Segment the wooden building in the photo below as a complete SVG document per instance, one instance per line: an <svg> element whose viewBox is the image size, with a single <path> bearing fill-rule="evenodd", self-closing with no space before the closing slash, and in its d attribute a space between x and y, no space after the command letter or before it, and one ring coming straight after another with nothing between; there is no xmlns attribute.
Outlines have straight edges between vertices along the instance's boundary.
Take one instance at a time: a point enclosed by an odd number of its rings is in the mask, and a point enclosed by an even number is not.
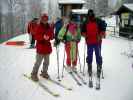
<svg viewBox="0 0 133 100"><path fill-rule="evenodd" d="M85 5L85 1L83 0L60 0L58 1L60 12L61 10L61 16L69 16L70 13L72 9L81 9L83 5L84 3Z"/></svg>
<svg viewBox="0 0 133 100"><path fill-rule="evenodd" d="M132 38L133 36L133 3L129 3L131 4L124 4L114 13L119 16L119 34L120 36L124 36Z"/></svg>

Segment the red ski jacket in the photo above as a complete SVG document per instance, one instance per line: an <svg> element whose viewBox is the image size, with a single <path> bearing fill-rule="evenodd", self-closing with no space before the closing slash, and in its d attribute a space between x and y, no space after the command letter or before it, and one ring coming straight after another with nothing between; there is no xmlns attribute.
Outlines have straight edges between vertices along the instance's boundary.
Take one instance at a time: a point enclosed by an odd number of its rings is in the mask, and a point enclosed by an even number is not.
<svg viewBox="0 0 133 100"><path fill-rule="evenodd" d="M86 40L87 44L97 44L98 43L97 38L98 31L98 27L95 21L91 22L90 20L86 25L86 31L87 29L86 36Z"/></svg>
<svg viewBox="0 0 133 100"><path fill-rule="evenodd" d="M35 32L35 40L37 40L36 46L37 52L37 53L42 54L50 54L52 51L52 49L50 41L51 40L53 39L53 30L50 26L49 24L44 25L44 24L41 23L37 25ZM44 39L44 35L48 36L50 38L47 40Z"/></svg>
<svg viewBox="0 0 133 100"><path fill-rule="evenodd" d="M98 44L102 42L102 38L105 36L105 32L102 32L99 28L96 22L97 21L89 21L86 25L86 33L84 33L84 34L86 38L86 43L89 44Z"/></svg>

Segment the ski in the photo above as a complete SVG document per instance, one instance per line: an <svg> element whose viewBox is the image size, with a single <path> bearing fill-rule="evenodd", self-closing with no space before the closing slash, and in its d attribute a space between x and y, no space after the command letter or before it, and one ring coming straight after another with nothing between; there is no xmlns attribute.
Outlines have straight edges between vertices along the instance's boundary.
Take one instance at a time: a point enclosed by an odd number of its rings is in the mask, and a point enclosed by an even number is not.
<svg viewBox="0 0 133 100"><path fill-rule="evenodd" d="M72 71L76 74L74 75L78 75L77 76L81 81L82 83L86 85L88 83L83 79L84 78L80 76L78 72L74 71Z"/></svg>
<svg viewBox="0 0 133 100"><path fill-rule="evenodd" d="M82 85L79 81L75 76L74 73L70 71L71 72L68 71L66 66L64 64L64 67L69 74L77 84L77 85L82 86Z"/></svg>
<svg viewBox="0 0 133 100"><path fill-rule="evenodd" d="M73 73L74 72L68 72L72 77L79 86L83 86L82 85L79 81L75 76Z"/></svg>
<svg viewBox="0 0 133 100"><path fill-rule="evenodd" d="M41 83L43 82L38 81L36 82L31 79L31 77L25 74L23 76L35 83L37 84L46 91L46 92L55 97L59 97L60 95L59 94L54 92L48 88L48 87L43 84Z"/></svg>
<svg viewBox="0 0 133 100"><path fill-rule="evenodd" d="M61 83L50 78L49 79L45 79L48 81L61 87L67 90L72 91L72 88L68 87L63 84L61 84ZM41 77L42 77L42 76L41 75Z"/></svg>

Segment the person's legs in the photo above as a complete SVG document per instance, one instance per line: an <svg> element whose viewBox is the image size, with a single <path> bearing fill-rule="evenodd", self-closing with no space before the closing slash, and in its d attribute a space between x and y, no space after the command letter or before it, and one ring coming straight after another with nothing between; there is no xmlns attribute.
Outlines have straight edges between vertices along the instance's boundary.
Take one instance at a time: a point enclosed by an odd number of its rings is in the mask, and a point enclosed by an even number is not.
<svg viewBox="0 0 133 100"><path fill-rule="evenodd" d="M45 78L49 78L48 72L46 71L48 71L49 61L49 54L45 55L43 55L44 60L43 64L43 68L41 72L41 76L43 76Z"/></svg>
<svg viewBox="0 0 133 100"><path fill-rule="evenodd" d="M96 47L93 49L95 49L95 53L97 65L97 77L100 78L102 65L102 61L101 50L101 43L100 45L98 44L94 46Z"/></svg>
<svg viewBox="0 0 133 100"><path fill-rule="evenodd" d="M92 74L92 67L93 55L93 45L87 45L87 57L86 61L87 59L88 69L88 73L91 78Z"/></svg>
<svg viewBox="0 0 133 100"><path fill-rule="evenodd" d="M38 81L38 76L37 78L38 71L42 61L43 57L44 56L37 53L36 56L36 61L33 68L31 75L31 77L34 81Z"/></svg>
<svg viewBox="0 0 133 100"><path fill-rule="evenodd" d="M70 42L65 44L66 56L67 54L66 62L67 66L69 66L70 68L71 64L71 55L70 51L71 47Z"/></svg>
<svg viewBox="0 0 133 100"><path fill-rule="evenodd" d="M93 54L93 45L87 45L87 60L86 58L88 66L89 82L89 87L92 88L93 87L92 76L92 68Z"/></svg>
<svg viewBox="0 0 133 100"><path fill-rule="evenodd" d="M77 58L78 48L78 44L77 43L73 44L76 46L72 49L72 67L73 71L77 71L76 67L77 63Z"/></svg>

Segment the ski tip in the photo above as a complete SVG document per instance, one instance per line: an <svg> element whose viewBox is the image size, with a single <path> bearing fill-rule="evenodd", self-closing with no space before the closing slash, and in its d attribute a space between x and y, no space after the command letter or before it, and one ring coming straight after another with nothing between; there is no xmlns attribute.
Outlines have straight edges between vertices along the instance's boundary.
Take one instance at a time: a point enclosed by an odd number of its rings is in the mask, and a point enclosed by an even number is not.
<svg viewBox="0 0 133 100"><path fill-rule="evenodd" d="M29 79L30 75L24 74L23 74L24 77L28 77Z"/></svg>
<svg viewBox="0 0 133 100"><path fill-rule="evenodd" d="M61 79L59 78L57 78L60 83L61 81Z"/></svg>
<svg viewBox="0 0 133 100"><path fill-rule="evenodd" d="M23 74L24 77L29 77L27 78L31 77L27 75L28 74Z"/></svg>
<svg viewBox="0 0 133 100"><path fill-rule="evenodd" d="M68 88L69 91L72 91L72 88Z"/></svg>
<svg viewBox="0 0 133 100"><path fill-rule="evenodd" d="M80 86L82 86L82 84L77 84Z"/></svg>
<svg viewBox="0 0 133 100"><path fill-rule="evenodd" d="M104 77L101 78L104 79Z"/></svg>
<svg viewBox="0 0 133 100"><path fill-rule="evenodd" d="M86 81L85 83L84 81L84 85L87 85Z"/></svg>
<svg viewBox="0 0 133 100"><path fill-rule="evenodd" d="M28 76L25 74L23 74L23 76Z"/></svg>
<svg viewBox="0 0 133 100"><path fill-rule="evenodd" d="M53 94L54 97L60 97L60 95L58 94Z"/></svg>
<svg viewBox="0 0 133 100"><path fill-rule="evenodd" d="M100 88L96 88L96 90L100 90Z"/></svg>

